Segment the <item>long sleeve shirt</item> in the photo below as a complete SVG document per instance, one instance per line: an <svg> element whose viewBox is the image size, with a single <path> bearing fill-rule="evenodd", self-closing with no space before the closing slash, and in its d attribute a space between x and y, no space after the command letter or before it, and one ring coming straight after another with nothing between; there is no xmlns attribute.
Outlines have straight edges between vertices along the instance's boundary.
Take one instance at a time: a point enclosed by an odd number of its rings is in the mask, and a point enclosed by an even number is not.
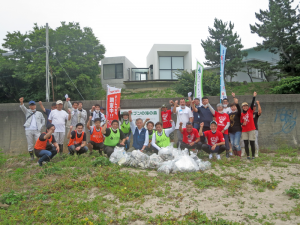
<svg viewBox="0 0 300 225"><path fill-rule="evenodd" d="M130 127L133 135L134 135L136 130L137 126L136 126L134 121L131 121L130 123ZM149 143L149 135L148 130L146 130L145 137L144 147L145 145L146 147ZM144 127L140 128L142 129L138 129L139 134L140 133Z"/></svg>
<svg viewBox="0 0 300 225"><path fill-rule="evenodd" d="M153 132L151 145L159 151L161 149L160 147L156 145L156 132ZM163 129L165 132L165 134L168 138L169 136L175 129L175 124L173 120L172 125L172 127L167 129ZM160 136L163 134L163 130L162 132L158 133L159 137Z"/></svg>

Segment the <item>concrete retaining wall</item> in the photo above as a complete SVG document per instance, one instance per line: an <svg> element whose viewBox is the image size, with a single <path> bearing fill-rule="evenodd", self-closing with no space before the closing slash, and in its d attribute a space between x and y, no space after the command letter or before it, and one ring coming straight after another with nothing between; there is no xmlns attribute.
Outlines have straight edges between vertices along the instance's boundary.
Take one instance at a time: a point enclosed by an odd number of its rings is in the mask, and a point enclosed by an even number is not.
<svg viewBox="0 0 300 225"><path fill-rule="evenodd" d="M296 123L300 124L300 116L298 119L298 114L300 111L300 95L263 95L256 98L261 102L262 110L262 114L258 121L259 131L259 142L260 148L276 149L280 147L280 143L288 144L290 146L299 146L300 140L300 127L298 127ZM1 123L0 136L0 148L4 150L5 153L15 154L20 153L25 153L27 150L27 144L23 125L25 121L25 117L18 104L13 102L12 104L0 104L0 119ZM123 109L136 108L158 108L163 104L168 104L169 99L165 99L145 99L123 100L121 102L121 106ZM84 107L87 111L96 103L105 106L106 100L100 100L98 101L83 101ZM237 96L240 103L246 101L250 103L252 96ZM214 107L219 101L219 97L209 97L210 102ZM46 108L50 108L51 103L43 103ZM40 110L39 104L36 109ZM24 104L28 107L28 102ZM233 101L231 97L229 101Z"/></svg>

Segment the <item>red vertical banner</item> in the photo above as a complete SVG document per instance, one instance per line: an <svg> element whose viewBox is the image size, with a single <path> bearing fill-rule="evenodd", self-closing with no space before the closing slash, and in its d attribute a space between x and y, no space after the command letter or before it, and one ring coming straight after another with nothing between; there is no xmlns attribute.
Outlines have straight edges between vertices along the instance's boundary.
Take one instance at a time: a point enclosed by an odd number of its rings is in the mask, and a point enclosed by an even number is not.
<svg viewBox="0 0 300 225"><path fill-rule="evenodd" d="M121 89L122 88L117 88L107 85L107 102L106 113L108 122L108 126L106 127L111 127L111 122L114 120L118 120L118 108L120 107Z"/></svg>

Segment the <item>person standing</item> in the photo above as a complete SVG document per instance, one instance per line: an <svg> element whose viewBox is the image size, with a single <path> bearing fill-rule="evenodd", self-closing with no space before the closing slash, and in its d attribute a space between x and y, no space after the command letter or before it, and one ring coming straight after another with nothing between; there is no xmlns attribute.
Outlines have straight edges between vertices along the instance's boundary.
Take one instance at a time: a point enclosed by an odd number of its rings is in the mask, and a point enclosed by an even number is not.
<svg viewBox="0 0 300 225"><path fill-rule="evenodd" d="M99 104L95 104L90 111L92 116L92 124L94 127L94 121L96 118L100 118L101 122L101 126L102 126L106 123L106 119L105 115L101 112L101 108Z"/></svg>
<svg viewBox="0 0 300 225"><path fill-rule="evenodd" d="M43 162L49 162L59 151L59 147L57 143L53 134L55 131L55 127L54 125L50 123L47 127L46 132L43 132L39 137L35 144L34 148L35 154L37 158L41 158L38 161L38 165L41 166L43 165Z"/></svg>
<svg viewBox="0 0 300 225"><path fill-rule="evenodd" d="M124 134L126 138L125 145L126 152L130 147L130 143L131 131L129 117L129 113L126 111L124 111L121 115L120 111L121 109L119 106L118 111L118 116L120 123L120 128Z"/></svg>
<svg viewBox="0 0 300 225"><path fill-rule="evenodd" d="M85 126L87 118L87 111L83 109L83 104L82 102L78 102L78 123L82 123L84 126L83 131L85 131Z"/></svg>
<svg viewBox="0 0 300 225"><path fill-rule="evenodd" d="M95 126L90 126L90 121L91 123L92 116L90 116L87 125L88 130L89 128L90 134L90 140L88 144L88 148L90 151L90 156L92 153L93 149L95 150L99 150L99 154L101 155L101 151L105 150L104 149L104 147L103 140L104 142L104 137L102 133L101 121L100 118L96 118L94 122Z"/></svg>
<svg viewBox="0 0 300 225"><path fill-rule="evenodd" d="M228 107L229 105L228 99L226 98L222 100L223 108L223 112L229 114L231 113L231 107Z"/></svg>
<svg viewBox="0 0 300 225"><path fill-rule="evenodd" d="M111 123L111 128L107 128L107 126L108 120L106 120L101 132L106 137L104 141L104 152L108 157L108 159L113 152L116 146L120 146L125 147L125 136L123 132L119 129L119 124L118 120L113 120Z"/></svg>
<svg viewBox="0 0 300 225"><path fill-rule="evenodd" d="M59 146L60 150L60 154L63 154L63 147L65 135L65 127L66 121L70 120L71 118L71 112L69 109L68 114L66 111L62 110L63 106L63 102L60 100L56 101L57 109L51 111L51 112L48 119L50 123L54 124L55 128L54 136Z"/></svg>
<svg viewBox="0 0 300 225"><path fill-rule="evenodd" d="M217 130L221 132L223 135L225 141L226 153L226 157L229 158L229 145L228 130L230 123L229 117L227 113L224 113L223 109L223 105L220 103L218 104L217 105L217 111L216 111L212 108L210 104L208 104L209 108L211 112L215 118L218 125L217 128Z"/></svg>
<svg viewBox="0 0 300 225"><path fill-rule="evenodd" d="M83 130L83 124L79 123L76 125L76 129L73 131L72 132L73 127L71 125L67 137L69 140L68 148L70 155L74 155L75 151L77 155L80 155L85 153L88 151L88 147L86 145L86 134Z"/></svg>
<svg viewBox="0 0 300 225"><path fill-rule="evenodd" d="M130 125L133 136L133 147L132 147L127 151L137 150L144 151L147 146L148 146L149 142L149 135L148 130L144 128L143 124L143 120L140 118L136 119L136 122L134 122L131 115L132 113L131 109L128 113L129 113L129 117Z"/></svg>
<svg viewBox="0 0 300 225"><path fill-rule="evenodd" d="M52 102L51 109L46 109L43 105L41 101L39 101L39 104L42 110L47 116L47 125L51 124L48 120L50 114L52 110L56 109L57 107L56 108L56 103L54 102L53 104Z"/></svg>
<svg viewBox="0 0 300 225"><path fill-rule="evenodd" d="M253 116L255 127L255 157L258 157L259 150L258 139L258 119L260 116L262 112L260 104L259 100L258 102L257 100L255 105L254 103L253 112L254 110ZM256 109L256 105L257 103L258 111L256 112L255 113Z"/></svg>
<svg viewBox="0 0 300 225"><path fill-rule="evenodd" d="M199 131L200 127L200 115L197 111L196 113L193 108L199 108L201 106L200 104L200 100L199 98L195 98L192 102L190 99L193 113L193 127ZM194 104L194 107L193 106Z"/></svg>
<svg viewBox="0 0 300 225"><path fill-rule="evenodd" d="M24 98L22 97L19 99L20 103L20 107L23 112L25 115L25 121L24 125L26 137L28 145L28 151L32 161L34 158L34 147L35 143L39 137L40 136L42 127L45 125L45 119L42 113L38 111L36 111L36 105L35 101L29 101L29 109L27 109L24 105Z"/></svg>
<svg viewBox="0 0 300 225"><path fill-rule="evenodd" d="M193 110L193 111L198 113L200 115L199 122L202 123L202 122L204 123L203 130L204 131L210 130L210 123L213 119L213 116L209 108L208 107L209 101L207 97L202 97L202 106L198 107L195 107L195 104L192 104ZM206 137L202 136L200 138L201 143L204 144L205 142L205 138Z"/></svg>
<svg viewBox="0 0 300 225"><path fill-rule="evenodd" d="M161 115L163 127L163 129L167 129L172 127L172 123L171 125L170 120L172 120L172 116L173 106L172 100L169 101L169 102L171 106L171 108L172 109L168 110L166 105L164 103L161 107ZM172 132L169 136L171 140L172 143L174 140L174 132Z"/></svg>
<svg viewBox="0 0 300 225"><path fill-rule="evenodd" d="M194 128L191 122L186 123L186 128L182 128L183 123L181 122L180 121L179 128L179 129L182 134L183 138L180 145L181 150L186 149L184 148L190 149L201 150L202 144L200 141L200 138L198 130Z"/></svg>
<svg viewBox="0 0 300 225"><path fill-rule="evenodd" d="M182 122L182 128L185 128L187 123L190 122L192 123L193 121L193 114L190 108L186 106L186 103L184 98L181 98L180 101L180 106L178 106L178 101L176 100L174 105L173 112L173 113L177 115L177 120L175 129L177 130L177 137L178 139L177 146L179 146L179 144L182 140L183 138L181 131L180 133L179 126L180 122Z"/></svg>
<svg viewBox="0 0 300 225"><path fill-rule="evenodd" d="M175 129L175 124L173 120L169 120L172 125L172 127L171 128L163 129L163 125L160 121L155 124L155 128L156 130L153 134L151 144L154 149L153 148L153 153L159 154L158 153L158 151L161 150L162 147L166 147L170 145L171 141L170 140L170 135Z"/></svg>
<svg viewBox="0 0 300 225"><path fill-rule="evenodd" d="M234 103L233 103L230 105L231 109L231 113L229 114L230 124L228 131L229 131L230 140L232 145L232 148L234 155L241 157L241 149L240 142L241 134L242 130L240 121L241 113L241 109L238 103L238 99L235 97L235 93L232 93L232 95L234 99Z"/></svg>
<svg viewBox="0 0 300 225"><path fill-rule="evenodd" d="M64 105L64 109L68 112L70 109L71 113L71 119L67 121L66 125L67 129L67 132L68 134L71 126L73 127L71 131L75 130L76 126L79 122L78 123L79 119L78 102L73 102L71 105L70 98L67 98L65 103Z"/></svg>
<svg viewBox="0 0 300 225"><path fill-rule="evenodd" d="M257 94L255 91L253 94L252 104L251 102L250 109L247 102L243 102L242 105L241 119L240 121L242 125L242 139L244 140L245 150L247 155L247 159L251 159L249 155L249 141L250 143L252 154L252 159L255 159L255 126L253 116L253 109L255 101L255 96L256 98Z"/></svg>
<svg viewBox="0 0 300 225"><path fill-rule="evenodd" d="M214 153L216 153L217 159L218 160L220 160L221 159L220 154L224 152L226 149L225 144L225 140L222 133L221 132L217 130L218 123L216 121L212 121L210 124L210 130L204 131L203 133L203 128L205 124L203 121L200 125L199 135L207 138L207 144L203 144L202 146L202 150L209 154L209 159L212 159Z"/></svg>

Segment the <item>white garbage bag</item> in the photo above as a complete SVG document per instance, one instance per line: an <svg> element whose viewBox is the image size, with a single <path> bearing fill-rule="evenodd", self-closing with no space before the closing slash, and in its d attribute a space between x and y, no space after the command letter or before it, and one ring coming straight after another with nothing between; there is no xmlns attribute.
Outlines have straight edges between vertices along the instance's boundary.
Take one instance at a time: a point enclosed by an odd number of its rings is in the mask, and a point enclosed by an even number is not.
<svg viewBox="0 0 300 225"><path fill-rule="evenodd" d="M131 165L132 164L131 166L138 167L144 168L142 169L148 168L149 162L150 157L139 150L134 150L133 152L132 150L131 158L133 158Z"/></svg>
<svg viewBox="0 0 300 225"><path fill-rule="evenodd" d="M166 174L170 174L172 170L173 161L169 160L170 161L166 161L162 163L161 163L157 171L158 172L164 173Z"/></svg>
<svg viewBox="0 0 300 225"><path fill-rule="evenodd" d="M188 155L184 155L175 160L174 163L172 167L172 171L173 173L182 172L195 172L199 170L199 168L195 161L189 156Z"/></svg>
<svg viewBox="0 0 300 225"><path fill-rule="evenodd" d="M150 156L149 164L149 168L158 168L159 166L163 161L161 157L155 153Z"/></svg>
<svg viewBox="0 0 300 225"><path fill-rule="evenodd" d="M180 149L174 148L173 149L172 154L174 159L178 159L176 158L183 156L184 155L182 151Z"/></svg>
<svg viewBox="0 0 300 225"><path fill-rule="evenodd" d="M169 146L167 147L161 148L161 150L159 150L158 155L165 161L172 160L173 158L173 148L172 150L171 146Z"/></svg>
<svg viewBox="0 0 300 225"><path fill-rule="evenodd" d="M186 147L184 150L182 150L183 155L189 155L189 151Z"/></svg>
<svg viewBox="0 0 300 225"><path fill-rule="evenodd" d="M211 163L209 161L206 161L202 163L206 166L205 167L206 170L211 169Z"/></svg>
<svg viewBox="0 0 300 225"><path fill-rule="evenodd" d="M114 151L111 155L109 159L112 163L117 163L122 159L124 158L125 160L127 153L126 155L126 150L125 152L124 147L120 147L116 146L114 149Z"/></svg>

